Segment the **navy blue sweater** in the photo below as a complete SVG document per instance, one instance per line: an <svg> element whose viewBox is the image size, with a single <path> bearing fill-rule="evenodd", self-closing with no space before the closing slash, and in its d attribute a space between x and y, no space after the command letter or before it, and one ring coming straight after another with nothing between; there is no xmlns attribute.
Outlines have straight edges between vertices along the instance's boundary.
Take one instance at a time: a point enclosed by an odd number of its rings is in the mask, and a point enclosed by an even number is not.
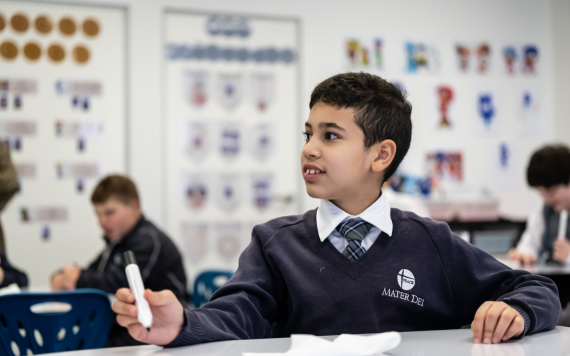
<svg viewBox="0 0 570 356"><path fill-rule="evenodd" d="M525 319L525 335L553 328L559 319L561 308L555 284L549 279L523 271L510 269L488 254L465 242L451 232L447 224L420 217L412 213L392 209L393 233L391 238L383 232L361 259L353 262L344 257L328 240L320 242L316 224L316 209L302 215L279 218L254 227L251 242L241 255L237 272L228 282L213 295L210 301L199 309L185 310L185 323L179 335L168 347L227 340L262 338L267 336L274 322L272 337L286 337L292 334L337 335L343 333L361 334L391 331L408 331L456 329L472 322L476 311L485 301L503 301L518 310Z"/></svg>

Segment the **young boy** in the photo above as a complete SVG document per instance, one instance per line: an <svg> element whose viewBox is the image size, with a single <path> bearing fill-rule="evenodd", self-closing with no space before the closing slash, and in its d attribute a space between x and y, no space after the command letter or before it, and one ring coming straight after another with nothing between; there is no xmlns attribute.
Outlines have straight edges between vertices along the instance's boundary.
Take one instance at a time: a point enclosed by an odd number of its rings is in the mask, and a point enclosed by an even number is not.
<svg viewBox="0 0 570 356"><path fill-rule="evenodd" d="M377 333L387 331L437 330L458 328L471 323L474 343L494 343L553 328L561 311L556 286L549 279L510 269L484 252L465 242L451 232L447 225L406 212L390 208L381 190L382 183L392 175L406 154L412 138L411 107L397 87L376 76L364 73L347 73L333 76L319 84L311 95L310 114L305 126L306 142L301 155L301 170L309 196L321 199L320 207L302 215L279 218L254 227L251 242L241 255L237 272L203 307L192 310L184 309L169 291L154 293L146 290L145 297L151 305L154 321L150 333L137 321L134 297L127 288L119 290L113 307L119 324L128 328L130 334L137 340L171 347L223 340L262 338L267 336L286 337L294 333L324 335Z"/></svg>
<svg viewBox="0 0 570 356"><path fill-rule="evenodd" d="M134 252L145 286L154 291L167 290L180 303L186 304L189 298L186 287L187 282L181 255L171 240L153 224L144 218L141 212L139 196L135 184L126 176L112 175L103 179L96 187L91 198L100 225L104 233L104 237L107 247L86 269L70 265L52 276L51 286L54 291L81 288L93 288L100 289L108 293L114 293L118 288L129 287L122 258L124 252L130 250ZM125 329L115 324L111 329L108 343L108 347L140 344L129 336Z"/></svg>
<svg viewBox="0 0 570 356"><path fill-rule="evenodd" d="M531 158L527 170L527 180L529 185L537 189L545 202L532 212L527 221L527 227L516 248L510 251L509 258L516 260L528 265L536 261L537 257L544 253L547 261L557 261L564 264L570 263L570 224L565 233L565 239L558 239L558 227L561 210L570 211L570 149L562 145L550 145L542 148L534 153Z"/></svg>

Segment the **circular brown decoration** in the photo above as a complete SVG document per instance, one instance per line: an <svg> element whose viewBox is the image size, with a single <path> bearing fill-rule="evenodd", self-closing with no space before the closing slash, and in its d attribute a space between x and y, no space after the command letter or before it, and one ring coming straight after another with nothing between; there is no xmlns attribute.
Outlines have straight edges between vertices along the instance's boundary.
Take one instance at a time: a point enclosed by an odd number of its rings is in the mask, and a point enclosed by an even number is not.
<svg viewBox="0 0 570 356"><path fill-rule="evenodd" d="M11 19L11 25L14 30L18 32L24 32L28 30L29 26L29 21L27 17L25 15L21 14L15 14Z"/></svg>
<svg viewBox="0 0 570 356"><path fill-rule="evenodd" d="M5 27L5 20L3 15L1 13L0 16L0 31L2 31Z"/></svg>
<svg viewBox="0 0 570 356"><path fill-rule="evenodd" d="M60 20L59 24L59 28L61 32L65 35L72 35L75 33L76 29L76 25L72 18L64 18Z"/></svg>
<svg viewBox="0 0 570 356"><path fill-rule="evenodd" d="M81 63L85 63L89 60L90 56L90 52L89 51L85 46L81 45L77 45L73 50L73 56L76 62Z"/></svg>
<svg viewBox="0 0 570 356"><path fill-rule="evenodd" d="M16 44L10 41L4 41L0 46L0 55L6 59L12 60L13 59L17 56L18 52L18 48L17 48Z"/></svg>
<svg viewBox="0 0 570 356"><path fill-rule="evenodd" d="M38 44L31 42L25 45L23 49L23 52L26 58L30 60L37 60L41 55L41 49Z"/></svg>
<svg viewBox="0 0 570 356"><path fill-rule="evenodd" d="M41 15L36 18L35 23L36 30L41 33L44 34L51 32L52 28L52 22L50 18L44 15Z"/></svg>
<svg viewBox="0 0 570 356"><path fill-rule="evenodd" d="M63 60L65 56L65 51L63 47L58 44L53 44L49 46L47 53L50 59L55 62L59 62Z"/></svg>
<svg viewBox="0 0 570 356"><path fill-rule="evenodd" d="M98 35L100 29L99 25L97 21L93 19L88 19L83 22L83 30L86 35L90 37L94 37Z"/></svg>

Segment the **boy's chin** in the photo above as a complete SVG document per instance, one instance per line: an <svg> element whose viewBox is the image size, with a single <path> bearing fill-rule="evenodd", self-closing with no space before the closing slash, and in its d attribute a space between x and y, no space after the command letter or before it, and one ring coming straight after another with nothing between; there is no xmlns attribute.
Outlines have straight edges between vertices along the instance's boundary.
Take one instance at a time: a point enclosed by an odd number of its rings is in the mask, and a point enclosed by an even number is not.
<svg viewBox="0 0 570 356"><path fill-rule="evenodd" d="M322 189L318 189L317 187L311 186L307 186L306 189L308 195L312 198L329 200L331 196L330 192L325 191Z"/></svg>

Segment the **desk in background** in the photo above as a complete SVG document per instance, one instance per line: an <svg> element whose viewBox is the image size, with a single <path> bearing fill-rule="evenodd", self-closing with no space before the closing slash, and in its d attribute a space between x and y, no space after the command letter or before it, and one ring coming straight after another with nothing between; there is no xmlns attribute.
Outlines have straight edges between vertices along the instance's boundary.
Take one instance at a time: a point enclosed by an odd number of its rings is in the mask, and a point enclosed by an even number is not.
<svg viewBox="0 0 570 356"><path fill-rule="evenodd" d="M385 354L393 356L419 355L426 356L494 356L498 355L513 356L554 356L570 354L570 328L562 327L558 327L554 330L529 336L522 339L495 345L475 345L471 343L472 332L466 329L439 331L409 332L402 333L402 343L395 349ZM165 349L155 346L141 346L107 349L89 350L65 353L55 353L49 355L82 356L195 356L209 356L220 355L229 356L241 356L242 352L286 352L290 346L290 338L281 338L279 339L268 339L219 342L171 349ZM335 337L329 337L332 341Z"/></svg>

